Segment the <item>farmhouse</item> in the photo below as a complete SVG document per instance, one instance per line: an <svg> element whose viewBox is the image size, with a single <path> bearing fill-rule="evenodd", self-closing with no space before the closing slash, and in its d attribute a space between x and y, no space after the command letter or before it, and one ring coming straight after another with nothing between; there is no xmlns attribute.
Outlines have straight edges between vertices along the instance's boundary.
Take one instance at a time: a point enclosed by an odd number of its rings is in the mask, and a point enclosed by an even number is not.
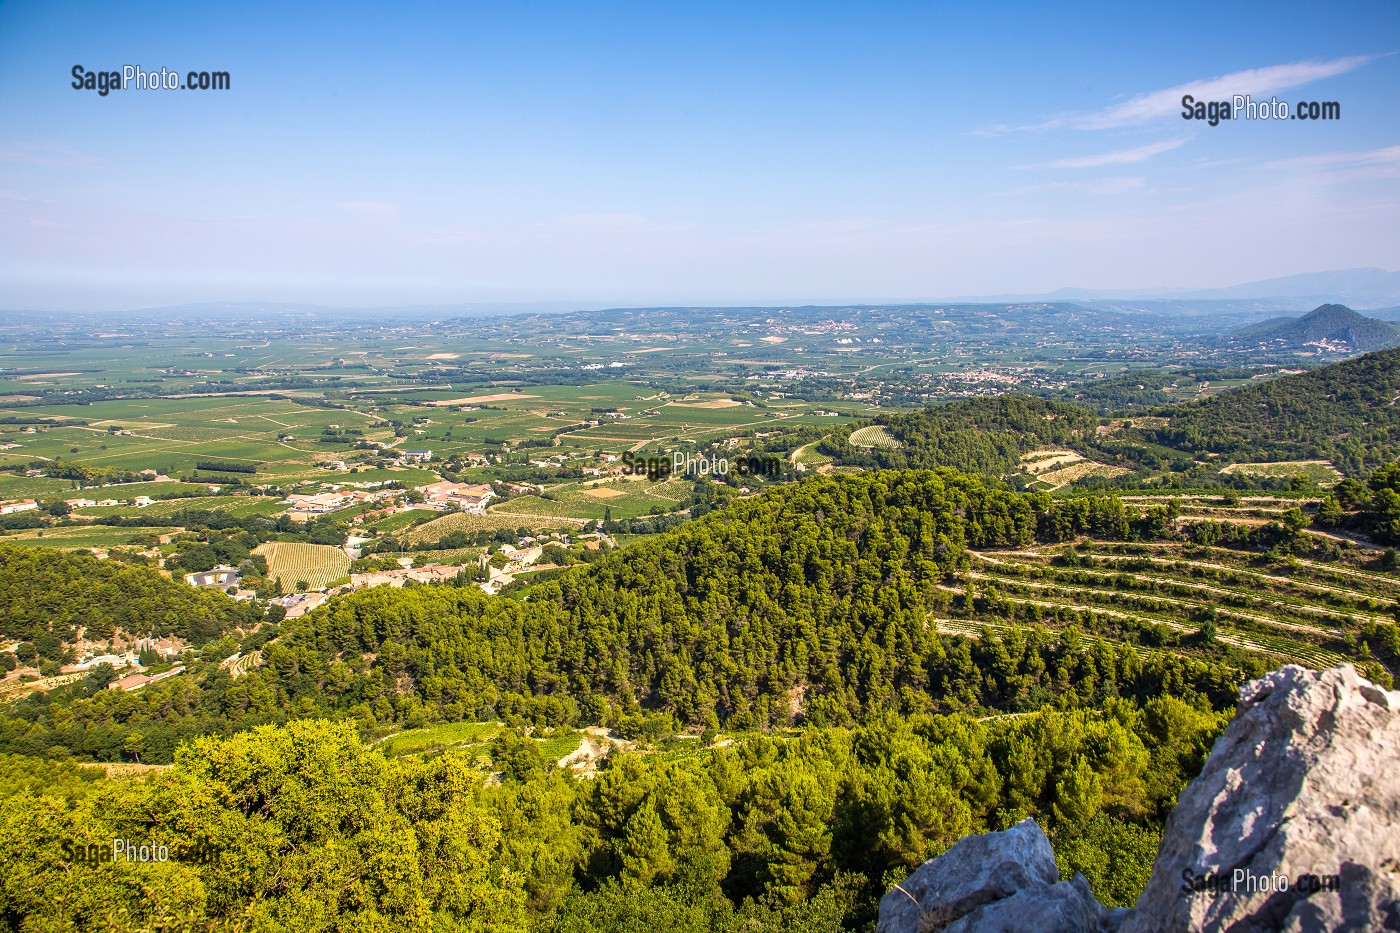
<svg viewBox="0 0 1400 933"><path fill-rule="evenodd" d="M440 510L461 510L479 514L484 513L486 504L493 494L490 484L453 483L448 480L416 488L422 494L427 505Z"/></svg>
<svg viewBox="0 0 1400 933"><path fill-rule="evenodd" d="M518 549L504 548L501 551L509 562L506 568L508 572L528 567L536 562L542 554L542 547L538 546Z"/></svg>
<svg viewBox="0 0 1400 933"><path fill-rule="evenodd" d="M409 568L398 570L351 574L351 589L371 588L378 586L402 587L408 581L424 584L438 582L453 582L464 568L460 566L434 566L421 568Z"/></svg>
<svg viewBox="0 0 1400 933"><path fill-rule="evenodd" d="M432 451L429 449L421 449L417 450L405 450L402 455L402 459L406 461L417 462L427 462L432 460Z"/></svg>
<svg viewBox="0 0 1400 933"><path fill-rule="evenodd" d="M187 574L184 578L188 585L199 587L216 587L223 588L238 585L241 578L240 572L236 568L225 565L220 565L204 572Z"/></svg>
<svg viewBox="0 0 1400 933"><path fill-rule="evenodd" d="M344 506L351 497L340 493L323 493L314 495L293 494L281 501L292 506L291 512L303 515L322 514L333 511Z"/></svg>
<svg viewBox="0 0 1400 933"><path fill-rule="evenodd" d="M305 614L325 602L329 597L324 593L296 593L271 600L271 604L280 606L286 611L286 618L296 618Z"/></svg>
<svg viewBox="0 0 1400 933"><path fill-rule="evenodd" d="M37 502L31 498L22 500L0 504L0 515L8 515L26 511L37 510L39 507Z"/></svg>
<svg viewBox="0 0 1400 933"><path fill-rule="evenodd" d="M136 646L138 651L151 651L163 658L177 656L185 650L186 645L173 639L144 639L138 641Z"/></svg>

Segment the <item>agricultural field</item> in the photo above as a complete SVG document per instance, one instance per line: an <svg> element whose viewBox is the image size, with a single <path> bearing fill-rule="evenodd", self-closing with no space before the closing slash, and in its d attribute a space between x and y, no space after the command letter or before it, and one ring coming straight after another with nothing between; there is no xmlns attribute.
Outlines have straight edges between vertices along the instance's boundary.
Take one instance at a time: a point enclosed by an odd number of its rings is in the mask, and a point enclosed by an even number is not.
<svg viewBox="0 0 1400 933"><path fill-rule="evenodd" d="M464 752L472 756L478 767L486 771L494 770L489 751L489 743L504 729L500 722L459 722L433 725L399 732L384 738L377 743L388 757L412 755L434 755L449 750ZM571 730L543 739L535 739L545 762L552 765L579 749L582 741L582 733Z"/></svg>
<svg viewBox="0 0 1400 933"><path fill-rule="evenodd" d="M68 423L36 426L0 425L0 445L16 445L0 451L0 464L61 460L120 470L154 469L167 474L194 469L198 460L232 460L256 463L260 469L306 469L319 461L345 455L361 437L385 440L393 438L391 431L366 427L373 417L363 412L304 406L292 400L252 396L135 399L97 402L87 405L48 405L14 409L0 408L0 417L51 418ZM320 442L323 431L333 428L362 431L337 444Z"/></svg>
<svg viewBox="0 0 1400 933"><path fill-rule="evenodd" d="M870 425L856 430L850 435L849 442L853 446L870 448L875 447L891 449L895 449L901 446L900 442L888 432L886 428L880 425Z"/></svg>
<svg viewBox="0 0 1400 933"><path fill-rule="evenodd" d="M1297 476L1307 477L1320 486L1334 486L1342 480L1342 474L1327 460L1307 460L1305 461L1284 461L1264 463L1235 463L1222 468L1221 473L1276 478L1291 478Z"/></svg>
<svg viewBox="0 0 1400 933"><path fill-rule="evenodd" d="M411 509L390 515L382 519L366 524L363 528L379 534L392 534L413 526L417 523L434 520L432 511L420 509Z"/></svg>
<svg viewBox="0 0 1400 933"><path fill-rule="evenodd" d="M501 503L491 508L488 514L556 518L582 522L589 520L602 520L609 511L614 519L639 517L651 513L655 508L670 512L688 497L691 487L690 481L675 478L653 483L640 475L621 478L560 484L549 487L543 497L535 495L524 496Z"/></svg>
<svg viewBox="0 0 1400 933"><path fill-rule="evenodd" d="M32 498L43 499L69 498L82 494L74 488L76 484L69 480L41 477L22 476L6 473L0 473L0 499ZM114 498L124 498L121 493L113 493Z"/></svg>
<svg viewBox="0 0 1400 933"><path fill-rule="evenodd" d="M326 483L343 484L350 487L373 483L397 482L407 487L423 485L439 481L442 477L430 469L403 467L380 468L364 466L354 468L352 472L344 473L315 469L292 473L279 473L272 477L279 484L309 483L316 484Z"/></svg>
<svg viewBox="0 0 1400 933"><path fill-rule="evenodd" d="M415 549L402 555L412 557L414 565L418 567L433 566L458 566L474 563L487 549L482 546L473 547L438 549ZM387 556L382 554L376 556Z"/></svg>
<svg viewBox="0 0 1400 933"><path fill-rule="evenodd" d="M349 557L342 549L326 545L317 545L294 542L269 542L258 546L253 552L265 556L269 569L269 577L278 581L286 592L299 591L298 583L304 582L309 590L323 589L348 576L351 562Z"/></svg>
<svg viewBox="0 0 1400 933"><path fill-rule="evenodd" d="M185 510L205 510L222 512L239 517L254 515L273 516L288 509L277 497L220 495L216 496L186 497L160 500L139 509L128 506L99 506L84 508L75 513L75 517L96 517L137 513L149 517L166 517Z"/></svg>
<svg viewBox="0 0 1400 933"><path fill-rule="evenodd" d="M377 743L383 752L390 757L438 752L450 748L476 745L488 742L502 729L500 722L457 722L430 726L399 732L382 739Z"/></svg>
<svg viewBox="0 0 1400 933"><path fill-rule="evenodd" d="M1274 665L1297 663L1319 669L1355 656L1356 639L1362 627L1393 623L1400 608L1400 574L1381 566L1379 553L1347 546L1324 560L1266 554L1229 548L1170 542L1131 543L1089 540L1077 544L975 552L961 579L951 618L938 621L941 629L971 633L985 624L994 629L1038 624L1058 629L1075 624L1086 638L1151 647L1164 646L1189 653L1227 648L1264 656ZM1324 547L1329 542L1305 533L1305 540Z"/></svg>
<svg viewBox="0 0 1400 933"><path fill-rule="evenodd" d="M0 537L0 541L34 547L102 549L130 545L134 539L173 533L182 530L175 527L117 527L98 525L75 525L17 532Z"/></svg>
<svg viewBox="0 0 1400 933"><path fill-rule="evenodd" d="M813 442L791 450L789 458L792 463L809 468L817 468L832 463L833 458L817 450L817 442Z"/></svg>
<svg viewBox="0 0 1400 933"><path fill-rule="evenodd" d="M524 527L533 532L556 530L576 530L582 522L564 519L529 515L521 515L492 511L485 515L479 515L462 512L449 513L415 528L403 535L403 539L411 545L433 542L454 531L460 531L470 534L480 531L513 530Z"/></svg>
<svg viewBox="0 0 1400 933"><path fill-rule="evenodd" d="M407 393L385 401L384 413L403 420L418 419L402 447L431 447L436 457L498 450L503 441L513 444L550 439L558 430L573 429L555 439L557 447L618 454L656 442L678 439L705 441L766 428L773 423L811 417L809 404L762 408L719 393L694 393L673 397L630 383L606 383L577 386L532 386L516 391L485 387ZM827 417L820 421L833 424L840 419ZM589 420L600 422L595 426L581 427ZM406 401L418 403L418 407L403 406Z"/></svg>
<svg viewBox="0 0 1400 933"><path fill-rule="evenodd" d="M1021 471L1032 478L1031 489L1052 490L1063 488L1078 480L1091 475L1109 477L1127 474L1130 470L1094 462L1071 450L1049 449L1029 452L1021 457Z"/></svg>

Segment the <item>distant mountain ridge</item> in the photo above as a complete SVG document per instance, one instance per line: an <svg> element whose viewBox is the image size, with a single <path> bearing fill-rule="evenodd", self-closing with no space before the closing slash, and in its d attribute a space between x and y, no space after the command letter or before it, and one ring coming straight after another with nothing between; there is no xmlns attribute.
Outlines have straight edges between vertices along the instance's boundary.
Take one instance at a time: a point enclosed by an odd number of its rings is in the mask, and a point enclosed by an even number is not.
<svg viewBox="0 0 1400 933"><path fill-rule="evenodd" d="M1300 350L1322 342L1341 344L1360 352L1380 350L1400 343L1400 329L1389 323L1364 316L1341 304L1323 304L1301 318L1274 318L1243 328L1229 335L1230 343L1266 346Z"/></svg>
<svg viewBox="0 0 1400 933"><path fill-rule="evenodd" d="M1367 307L1384 307L1400 303L1400 274L1373 267L1305 273L1249 282L1227 287L1206 289L1170 288L1096 289L1069 287L1046 293L1004 294L960 298L961 301L1026 301L1159 300L1226 301L1270 299L1277 303L1303 308L1315 301L1334 300Z"/></svg>

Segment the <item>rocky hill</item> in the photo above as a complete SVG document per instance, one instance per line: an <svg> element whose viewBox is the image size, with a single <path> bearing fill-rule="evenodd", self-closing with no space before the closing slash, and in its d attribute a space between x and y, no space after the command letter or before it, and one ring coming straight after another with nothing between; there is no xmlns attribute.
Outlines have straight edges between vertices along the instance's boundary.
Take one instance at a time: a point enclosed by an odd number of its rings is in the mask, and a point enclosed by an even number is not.
<svg viewBox="0 0 1400 933"><path fill-rule="evenodd" d="M1400 341L1400 333L1394 325L1364 316L1341 304L1323 304L1301 318L1276 318L1238 330L1229 336L1230 343L1267 349L1301 350L1326 345L1334 349L1367 352L1393 346Z"/></svg>
<svg viewBox="0 0 1400 933"><path fill-rule="evenodd" d="M1149 884L1133 909L1107 910L1096 900L1082 874L1061 881L1049 840L1031 819L1003 832L966 837L889 891L881 901L878 933L985 933L1030 929L1046 933L1172 933L1203 930L1264 931L1400 931L1400 692L1381 690L1346 666L1319 672L1291 665L1244 686L1236 716L1215 744L1200 776L1185 788L1169 818Z"/></svg>

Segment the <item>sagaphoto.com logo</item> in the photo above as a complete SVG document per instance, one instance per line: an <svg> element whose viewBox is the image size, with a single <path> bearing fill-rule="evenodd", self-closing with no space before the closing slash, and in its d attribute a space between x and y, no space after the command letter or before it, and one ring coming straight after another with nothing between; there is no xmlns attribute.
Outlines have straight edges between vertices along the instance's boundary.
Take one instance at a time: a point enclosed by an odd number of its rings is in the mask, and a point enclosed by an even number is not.
<svg viewBox="0 0 1400 933"><path fill-rule="evenodd" d="M1253 121L1270 121L1294 120L1328 121L1341 119L1341 104L1336 101L1302 101L1291 104L1273 97L1266 101L1255 101L1250 95L1234 95L1230 100L1212 101L1199 100L1188 94L1181 99L1182 119L1201 121L1213 127L1223 122L1236 120Z"/></svg>
<svg viewBox="0 0 1400 933"><path fill-rule="evenodd" d="M158 70L147 70L138 65L124 65L118 70L90 70L80 63L71 68L71 88L81 91L92 91L104 97L114 91L143 90L228 91L231 86L230 71L191 70L183 71L162 67Z"/></svg>

